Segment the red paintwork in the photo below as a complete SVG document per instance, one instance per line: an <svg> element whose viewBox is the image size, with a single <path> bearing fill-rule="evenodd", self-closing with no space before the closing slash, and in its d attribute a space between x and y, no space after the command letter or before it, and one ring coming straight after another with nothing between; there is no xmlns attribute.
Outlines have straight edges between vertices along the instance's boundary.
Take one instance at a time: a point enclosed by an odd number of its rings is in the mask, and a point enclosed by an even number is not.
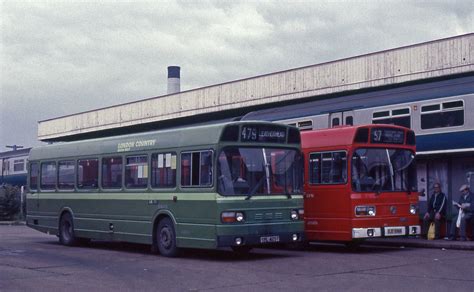
<svg viewBox="0 0 474 292"><path fill-rule="evenodd" d="M308 131L301 132L302 148L305 159L305 198L304 202L305 214L305 225L306 239L310 241L352 241L352 228L360 228L419 225L419 214L413 215L409 213L410 204L418 204L418 192L397 192L383 192L378 195L374 193L357 193L352 191L351 184L351 161L352 153L358 148L398 148L409 149L415 152L416 147L411 145L362 143L353 143L356 132L360 127L369 128L378 127L402 129L407 132L411 130L402 127L390 125L379 125L346 126L329 129ZM329 185L309 185L309 154L314 152L342 150L347 151L348 173L348 180L347 184ZM376 205L376 216L371 218L355 216L354 211L356 205ZM390 211L390 206L397 206L397 215L392 215Z"/></svg>

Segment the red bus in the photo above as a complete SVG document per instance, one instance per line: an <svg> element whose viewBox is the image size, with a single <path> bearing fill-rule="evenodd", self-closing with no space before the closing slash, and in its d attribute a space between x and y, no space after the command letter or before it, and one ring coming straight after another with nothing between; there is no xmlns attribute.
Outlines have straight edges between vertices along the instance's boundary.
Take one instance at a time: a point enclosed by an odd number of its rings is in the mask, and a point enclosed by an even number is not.
<svg viewBox="0 0 474 292"><path fill-rule="evenodd" d="M330 241L357 242L362 239L380 237L418 235L420 231L418 211L418 194L416 190L415 135L413 131L404 127L377 124L377 125L345 126L322 130L305 131L301 133L302 144L305 160L305 198L304 203L306 240L311 241Z"/></svg>

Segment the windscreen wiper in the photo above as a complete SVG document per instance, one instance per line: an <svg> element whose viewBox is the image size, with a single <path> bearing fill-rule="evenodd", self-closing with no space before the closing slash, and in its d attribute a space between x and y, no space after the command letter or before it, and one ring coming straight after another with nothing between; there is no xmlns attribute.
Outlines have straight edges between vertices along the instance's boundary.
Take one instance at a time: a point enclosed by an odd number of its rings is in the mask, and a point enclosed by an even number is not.
<svg viewBox="0 0 474 292"><path fill-rule="evenodd" d="M257 184L251 189L253 190L250 190L248 195L246 196L245 200L249 200L257 191L261 186L263 183L265 179L265 176L264 176L262 177L261 177Z"/></svg>

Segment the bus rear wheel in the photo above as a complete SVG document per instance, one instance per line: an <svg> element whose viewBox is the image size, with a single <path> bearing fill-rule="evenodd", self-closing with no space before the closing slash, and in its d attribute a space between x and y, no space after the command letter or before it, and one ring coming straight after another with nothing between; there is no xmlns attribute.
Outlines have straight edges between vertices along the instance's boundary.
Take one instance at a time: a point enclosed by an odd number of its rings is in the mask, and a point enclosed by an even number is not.
<svg viewBox="0 0 474 292"><path fill-rule="evenodd" d="M161 220L158 225L158 228L156 232L156 243L159 251L161 255L168 257L176 257L179 250L176 245L176 237L173 223L170 218L166 217Z"/></svg>
<svg viewBox="0 0 474 292"><path fill-rule="evenodd" d="M74 246L78 244L79 240L75 237L74 230L74 226L72 217L70 213L66 213L61 216L59 228L59 239L60 243L66 246Z"/></svg>

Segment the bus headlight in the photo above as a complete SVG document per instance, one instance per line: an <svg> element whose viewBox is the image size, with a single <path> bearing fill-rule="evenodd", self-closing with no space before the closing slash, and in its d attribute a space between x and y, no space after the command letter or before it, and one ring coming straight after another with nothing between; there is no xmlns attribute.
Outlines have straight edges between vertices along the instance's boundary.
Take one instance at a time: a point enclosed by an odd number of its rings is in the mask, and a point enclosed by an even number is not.
<svg viewBox="0 0 474 292"><path fill-rule="evenodd" d="M355 211L355 215L358 216L375 216L376 214L376 207L374 206L356 206Z"/></svg>
<svg viewBox="0 0 474 292"><path fill-rule="evenodd" d="M291 212L291 216L290 214L292 220L298 220L299 216L298 215L298 211L296 210L292 210Z"/></svg>
<svg viewBox="0 0 474 292"><path fill-rule="evenodd" d="M227 211L226 211L221 213L221 221L224 223L228 223L243 222L245 219L244 213L243 212Z"/></svg>
<svg viewBox="0 0 474 292"><path fill-rule="evenodd" d="M304 218L304 209L302 208L300 209L295 209L291 211L290 219L291 218L293 220L303 220Z"/></svg>
<svg viewBox="0 0 474 292"><path fill-rule="evenodd" d="M414 215L418 212L417 211L416 205L411 204L410 207L410 214Z"/></svg>
<svg viewBox="0 0 474 292"><path fill-rule="evenodd" d="M244 214L241 212L236 212L236 213L235 217L238 222L243 222L244 220Z"/></svg>

